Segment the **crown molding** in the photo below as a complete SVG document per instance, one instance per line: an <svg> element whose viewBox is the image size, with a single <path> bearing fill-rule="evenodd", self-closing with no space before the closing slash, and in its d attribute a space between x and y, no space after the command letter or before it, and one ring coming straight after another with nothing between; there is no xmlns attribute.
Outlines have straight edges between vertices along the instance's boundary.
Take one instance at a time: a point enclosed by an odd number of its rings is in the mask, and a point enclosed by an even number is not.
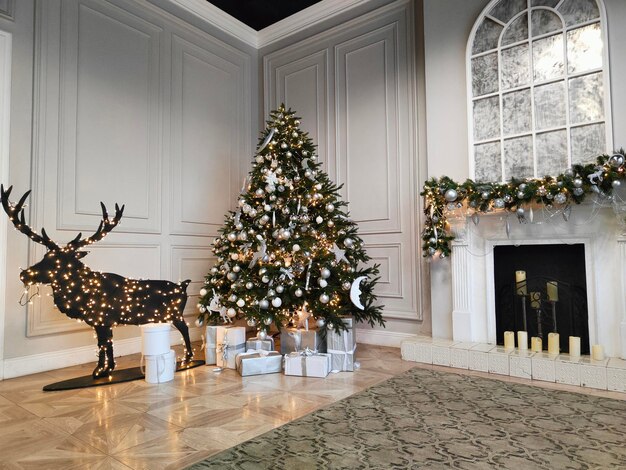
<svg viewBox="0 0 626 470"><path fill-rule="evenodd" d="M258 32L205 0L169 0L170 3L179 7L201 19L207 23L231 35L249 45L258 49Z"/></svg>
<svg viewBox="0 0 626 470"><path fill-rule="evenodd" d="M304 29L315 25L321 22L332 18L342 13L364 4L370 3L373 0L323 0L259 31L257 40L258 48L264 47L289 36Z"/></svg>

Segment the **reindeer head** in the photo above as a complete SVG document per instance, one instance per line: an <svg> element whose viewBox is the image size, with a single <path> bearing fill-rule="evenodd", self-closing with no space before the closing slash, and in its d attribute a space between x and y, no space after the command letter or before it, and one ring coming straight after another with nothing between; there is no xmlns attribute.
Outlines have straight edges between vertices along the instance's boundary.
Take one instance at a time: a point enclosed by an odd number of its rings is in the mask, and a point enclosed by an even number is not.
<svg viewBox="0 0 626 470"><path fill-rule="evenodd" d="M10 202L9 197L12 190L12 186L5 191L4 187L0 184L0 197L2 206L17 230L23 233L36 242L46 246L48 250L43 259L20 273L20 278L26 286L38 283L49 284L62 273L70 273L83 263L78 262L88 253L79 250L83 247L99 241L117 226L123 214L124 206L120 208L116 203L115 208L116 212L114 218L110 220L105 206L101 201L102 219L96 232L91 237L83 238L81 233L63 247L51 240L43 227L40 236L25 223L24 203L31 191L26 192L16 204Z"/></svg>

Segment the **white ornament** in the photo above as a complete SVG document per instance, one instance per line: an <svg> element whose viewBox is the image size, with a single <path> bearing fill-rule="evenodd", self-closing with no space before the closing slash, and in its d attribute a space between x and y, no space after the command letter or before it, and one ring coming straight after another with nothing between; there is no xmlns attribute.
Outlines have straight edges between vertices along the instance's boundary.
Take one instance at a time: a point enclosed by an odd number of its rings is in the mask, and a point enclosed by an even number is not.
<svg viewBox="0 0 626 470"><path fill-rule="evenodd" d="M296 297L300 297L304 294L303 293L302 289L298 288L297 288L294 293Z"/></svg>
<svg viewBox="0 0 626 470"><path fill-rule="evenodd" d="M318 281L319 286L322 288L323 288L327 287L328 283L325 279L321 279L321 277Z"/></svg>
<svg viewBox="0 0 626 470"><path fill-rule="evenodd" d="M250 288L251 290L254 286L252 282L247 282L246 284L246 288L250 290Z"/></svg>
<svg viewBox="0 0 626 470"><path fill-rule="evenodd" d="M294 244L292 247L292 251L294 252L298 252L300 249L300 248L299 244Z"/></svg>
<svg viewBox="0 0 626 470"><path fill-rule="evenodd" d="M267 339L267 332L264 330L259 330L257 334L258 339L262 341Z"/></svg>
<svg viewBox="0 0 626 470"><path fill-rule="evenodd" d="M233 318L235 317L237 313L235 309L234 308L230 308L227 310L227 314L229 318Z"/></svg>
<svg viewBox="0 0 626 470"><path fill-rule="evenodd" d="M273 306L278 308L279 307L282 305L282 300L280 297L276 297L272 299L272 304Z"/></svg>
<svg viewBox="0 0 626 470"><path fill-rule="evenodd" d="M354 241L350 238L346 238L343 243L346 248L351 249L354 245Z"/></svg>
<svg viewBox="0 0 626 470"><path fill-rule="evenodd" d="M333 212L335 208L335 207L332 203L328 203L326 206L326 210L329 212Z"/></svg>
<svg viewBox="0 0 626 470"><path fill-rule="evenodd" d="M241 299L238 299L236 303L239 308L240 306L240 308L245 306L245 302L244 299L240 298Z"/></svg>
<svg viewBox="0 0 626 470"><path fill-rule="evenodd" d="M200 296L202 296L202 297L206 296L208 292L207 289L203 288L200 291Z"/></svg>
<svg viewBox="0 0 626 470"><path fill-rule="evenodd" d="M321 277L325 279L329 278L331 275L331 271L327 268L322 268L321 273Z"/></svg>
<svg viewBox="0 0 626 470"><path fill-rule="evenodd" d="M237 238L237 237L236 233L232 232L231 232L227 235L227 239L231 242L234 242Z"/></svg>
<svg viewBox="0 0 626 470"><path fill-rule="evenodd" d="M328 295L324 293L320 295L319 299L321 303L326 304L330 301L330 299Z"/></svg>
<svg viewBox="0 0 626 470"><path fill-rule="evenodd" d="M261 299L263 300L259 301L259 307L262 309L268 309L269 307L269 301L266 299Z"/></svg>
<svg viewBox="0 0 626 470"><path fill-rule="evenodd" d="M317 216L316 219L315 219L318 224L321 224L323 222L323 218L321 216Z"/></svg>
<svg viewBox="0 0 626 470"><path fill-rule="evenodd" d="M318 327L319 328L323 328L325 324L325 319L321 318L319 318L318 320L317 318L316 324Z"/></svg>
<svg viewBox="0 0 626 470"><path fill-rule="evenodd" d="M367 276L360 276L353 281L350 292L350 297L352 302L355 306L361 310L365 309L360 299L361 292L360 288L360 284L363 280L367 278Z"/></svg>
<svg viewBox="0 0 626 470"><path fill-rule="evenodd" d="M458 196L458 194L456 190L454 189L448 189L445 193L444 197L448 202L452 202L456 200Z"/></svg>

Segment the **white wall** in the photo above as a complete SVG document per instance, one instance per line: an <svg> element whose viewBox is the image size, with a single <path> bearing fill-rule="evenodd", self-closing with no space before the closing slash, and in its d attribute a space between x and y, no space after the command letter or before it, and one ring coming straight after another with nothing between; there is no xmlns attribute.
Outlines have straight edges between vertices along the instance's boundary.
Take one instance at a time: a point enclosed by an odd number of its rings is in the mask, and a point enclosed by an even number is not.
<svg viewBox="0 0 626 470"><path fill-rule="evenodd" d="M424 27L427 110L427 143L428 177L439 177L443 175L462 181L469 177L469 161L467 141L466 52L466 45L472 26L489 0L424 0ZM623 46L626 42L626 3L622 0L605 0L608 23L614 145L617 149L626 145L626 90L622 85L626 70L626 50ZM432 336L452 338L451 312L452 308L452 297L449 259L442 260L436 259L431 264Z"/></svg>
<svg viewBox="0 0 626 470"><path fill-rule="evenodd" d="M53 239L66 243L80 231L87 235L96 229L100 220L99 201L103 200L111 212L115 202L127 205L121 224L102 242L93 245L84 261L90 267L127 276L174 280L192 279L187 307L188 321L194 324L197 293L211 262L210 243L236 199L256 138L257 69L256 52L234 40L229 43L177 19L144 0L51 0L34 4L29 0L19 0L12 29L16 30L13 73L10 178L2 183L15 185L13 199L32 187L29 222L38 229L43 226ZM94 360L95 344L92 331L54 310L50 297L35 298L32 307L19 307L18 302L22 289L16 274L19 268L38 261L45 251L42 246L27 243L27 237L11 230L8 245L4 363L6 377ZM116 355L138 351L138 328L130 326L115 329Z"/></svg>

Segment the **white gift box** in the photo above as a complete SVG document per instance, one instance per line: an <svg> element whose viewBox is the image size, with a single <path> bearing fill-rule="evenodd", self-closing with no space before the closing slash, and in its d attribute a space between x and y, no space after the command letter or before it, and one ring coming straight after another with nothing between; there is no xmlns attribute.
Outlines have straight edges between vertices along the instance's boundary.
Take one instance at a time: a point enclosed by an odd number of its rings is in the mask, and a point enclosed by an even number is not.
<svg viewBox="0 0 626 470"><path fill-rule="evenodd" d="M293 352L285 356L285 375L303 376L310 377L317 377L324 378L329 374L331 367L331 355L324 353L312 353L308 351L299 353Z"/></svg>
<svg viewBox="0 0 626 470"><path fill-rule="evenodd" d="M256 337L251 338L246 341L246 351L251 350L256 350L275 351L275 346L274 339L269 335L264 341Z"/></svg>
<svg viewBox="0 0 626 470"><path fill-rule="evenodd" d="M353 326L353 318L343 318L342 320L349 330L328 330L326 338L327 344L327 353L331 354L332 358L331 363L331 369L333 372L338 371L354 371L354 365L355 351L357 346Z"/></svg>
<svg viewBox="0 0 626 470"><path fill-rule="evenodd" d="M142 354L145 356L156 356L166 354L170 351L170 339L171 323L150 323L141 325L142 347Z"/></svg>
<svg viewBox="0 0 626 470"><path fill-rule="evenodd" d="M216 343L217 335L217 330L220 326L206 326L205 333L204 345L205 355L205 365L212 365L216 364L216 355L217 341Z"/></svg>
<svg viewBox="0 0 626 470"><path fill-rule="evenodd" d="M225 368L235 369L237 365L235 361L237 354L245 352L245 346L246 342L245 337L245 327L228 327L218 326L216 336L216 362L217 366Z"/></svg>
<svg viewBox="0 0 626 470"><path fill-rule="evenodd" d="M247 376L264 374L277 373L281 372L283 359L282 355L275 351L257 350L247 350L247 352L238 354L236 357L236 368L241 376Z"/></svg>
<svg viewBox="0 0 626 470"><path fill-rule="evenodd" d="M145 365L144 373L146 382L151 384L168 382L173 380L176 369L176 355L174 350L170 349L167 353L158 355L142 356L142 361Z"/></svg>

